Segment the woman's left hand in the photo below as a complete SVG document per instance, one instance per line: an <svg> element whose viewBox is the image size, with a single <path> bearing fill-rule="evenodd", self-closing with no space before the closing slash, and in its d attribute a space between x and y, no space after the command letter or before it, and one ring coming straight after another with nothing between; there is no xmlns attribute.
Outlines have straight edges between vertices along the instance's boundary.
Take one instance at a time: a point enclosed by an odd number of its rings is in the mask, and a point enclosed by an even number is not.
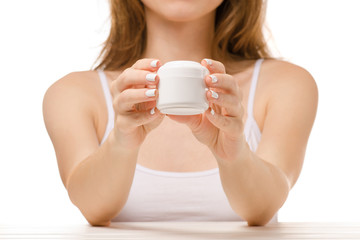
<svg viewBox="0 0 360 240"><path fill-rule="evenodd" d="M202 65L208 68L210 75L205 77L206 84L209 89L206 94L210 107L201 115L184 116L172 115L168 115L171 119L188 125L197 139L209 147L214 154L218 161L231 161L237 159L241 154L241 152L246 143L243 132L244 126L242 119L244 111L241 103L242 97L242 93L238 84L233 76L226 74L225 67L221 62L208 59L201 60Z"/></svg>

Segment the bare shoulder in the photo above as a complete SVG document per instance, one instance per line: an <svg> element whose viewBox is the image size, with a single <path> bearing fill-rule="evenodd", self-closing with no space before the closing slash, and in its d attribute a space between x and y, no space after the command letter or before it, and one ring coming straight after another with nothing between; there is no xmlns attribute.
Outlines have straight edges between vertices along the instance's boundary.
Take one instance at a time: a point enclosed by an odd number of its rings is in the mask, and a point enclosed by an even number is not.
<svg viewBox="0 0 360 240"><path fill-rule="evenodd" d="M69 175L74 166L96 149L99 143L97 127L99 106L99 98L101 93L100 84L98 80L96 72L92 71L87 71L83 72L73 72L61 78L49 87L44 96L43 103L43 113L45 125L54 147L58 162L60 173L65 187Z"/></svg>
<svg viewBox="0 0 360 240"><path fill-rule="evenodd" d="M311 74L304 68L288 62L276 60L268 60L264 62L259 80L261 79L263 93L266 94L265 112L266 112L264 121L272 128L281 122L283 126L288 125L294 126L288 129L294 129L296 124L301 125L300 129L305 129L310 130L316 116L318 101L318 89L315 81Z"/></svg>
<svg viewBox="0 0 360 240"><path fill-rule="evenodd" d="M263 76L262 79L263 79L262 83L270 93L271 92L278 94L281 93L287 94L297 92L308 95L312 95L313 97L317 97L318 91L317 86L315 80L311 74L304 68L286 61L276 60L266 60L263 64L261 72Z"/></svg>
<svg viewBox="0 0 360 240"><path fill-rule="evenodd" d="M67 108L73 105L81 106L78 110L87 110L94 109L98 101L97 98L99 95L99 83L97 73L94 71L83 71L79 72L73 72L66 75L58 80L50 86L46 92L43 101L44 115L47 111L56 106L59 107L63 106L63 107Z"/></svg>
<svg viewBox="0 0 360 240"><path fill-rule="evenodd" d="M94 71L83 71L79 72L72 72L59 79L48 88L44 96L43 103L43 113L46 126L50 131L60 118L65 122L71 121L77 116L82 115L92 121L97 121L98 116L97 112L99 108L99 98L101 97L101 93L99 90L99 84L97 73Z"/></svg>
<svg viewBox="0 0 360 240"><path fill-rule="evenodd" d="M262 66L259 78L260 87L264 95L266 95L264 121L261 139L257 152L259 156L274 165L278 167L284 172L293 187L300 173L305 154L307 143L316 115L318 100L318 91L316 83L311 74L304 68L288 62L276 60L265 60Z"/></svg>
<svg viewBox="0 0 360 240"><path fill-rule="evenodd" d="M50 100L54 98L60 100L69 101L68 97L70 97L75 94L79 97L86 97L87 95L91 95L91 92L94 91L94 85L96 77L96 73L93 71L84 71L80 72L73 72L66 75L58 80L49 87L44 96L44 100Z"/></svg>

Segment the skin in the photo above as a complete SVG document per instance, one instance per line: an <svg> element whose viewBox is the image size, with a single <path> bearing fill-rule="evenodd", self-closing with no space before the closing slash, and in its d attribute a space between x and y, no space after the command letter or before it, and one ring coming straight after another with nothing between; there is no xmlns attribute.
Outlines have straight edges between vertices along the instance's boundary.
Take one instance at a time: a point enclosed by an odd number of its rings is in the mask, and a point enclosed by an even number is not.
<svg viewBox="0 0 360 240"><path fill-rule="evenodd" d="M254 61L241 61L234 63L239 68L236 73L229 75L221 62L213 60L210 66L204 59L210 57L210 43L213 36L214 11L221 1L217 0L206 1L164 0L142 0L146 8L146 18L148 26L148 40L144 54L133 66L123 71L106 72L113 97L113 105L115 113L115 126L106 141L99 147L99 143L103 137L108 119L105 102L97 73L93 71L71 73L59 80L50 87L44 96L43 109L45 123L55 149L61 177L71 200L80 210L91 225L106 226L121 210L126 202L137 163L154 170L183 172L207 170L218 166L223 187L230 204L234 211L251 225L264 225L270 220L283 204L300 173L304 158L308 138L315 118L318 98L318 92L314 79L306 70L290 63L276 60L267 60L262 64L255 98L254 117L262 133L262 137L256 152L251 152L244 138L243 130L247 112L247 101ZM215 115L212 115L210 107L203 115L187 116L165 116L156 109L153 115L150 110L156 105L157 92L154 97L147 97L144 93L158 83L159 78L154 82L148 82L145 78L148 73L155 72L162 63L182 59L197 61L209 69L210 73L218 78L218 83L212 83L208 75L204 80L209 88L218 93L219 99L214 99L208 91L207 96ZM154 60L159 60L155 68L149 64ZM166 150L166 156L157 149Z"/></svg>

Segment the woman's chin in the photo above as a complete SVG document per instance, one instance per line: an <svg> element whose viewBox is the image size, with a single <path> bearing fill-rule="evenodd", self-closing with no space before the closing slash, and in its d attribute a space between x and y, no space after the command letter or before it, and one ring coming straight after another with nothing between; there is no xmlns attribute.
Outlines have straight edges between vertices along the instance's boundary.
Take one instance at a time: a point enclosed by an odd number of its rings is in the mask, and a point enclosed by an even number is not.
<svg viewBox="0 0 360 240"><path fill-rule="evenodd" d="M182 22L182 23L186 22L190 22L198 19L202 17L202 15L194 13L195 14L188 13L190 12L182 11L176 11L174 12L170 12L164 13L163 18L167 20L167 21L176 22Z"/></svg>
<svg viewBox="0 0 360 240"><path fill-rule="evenodd" d="M215 11L218 6L224 1L222 0L142 0L146 10L149 10L154 13L169 21L178 22L187 22L196 20L210 13Z"/></svg>

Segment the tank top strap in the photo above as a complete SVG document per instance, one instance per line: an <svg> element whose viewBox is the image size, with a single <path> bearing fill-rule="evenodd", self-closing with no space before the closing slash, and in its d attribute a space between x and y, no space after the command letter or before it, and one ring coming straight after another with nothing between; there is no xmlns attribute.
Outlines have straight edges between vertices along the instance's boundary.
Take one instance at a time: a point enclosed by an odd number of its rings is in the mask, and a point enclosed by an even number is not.
<svg viewBox="0 0 360 240"><path fill-rule="evenodd" d="M249 92L247 108L248 118L254 118L253 113L254 102L256 89L261 65L264 60L265 59L258 59L255 63L255 64L251 81L251 84Z"/></svg>
<svg viewBox="0 0 360 240"><path fill-rule="evenodd" d="M100 144L102 144L106 139L113 128L114 126L114 115L115 117L112 101L112 96L109 87L106 75L105 74L102 70L97 70L101 84L103 91L105 99L108 115L108 120L106 128L105 133L102 140Z"/></svg>

